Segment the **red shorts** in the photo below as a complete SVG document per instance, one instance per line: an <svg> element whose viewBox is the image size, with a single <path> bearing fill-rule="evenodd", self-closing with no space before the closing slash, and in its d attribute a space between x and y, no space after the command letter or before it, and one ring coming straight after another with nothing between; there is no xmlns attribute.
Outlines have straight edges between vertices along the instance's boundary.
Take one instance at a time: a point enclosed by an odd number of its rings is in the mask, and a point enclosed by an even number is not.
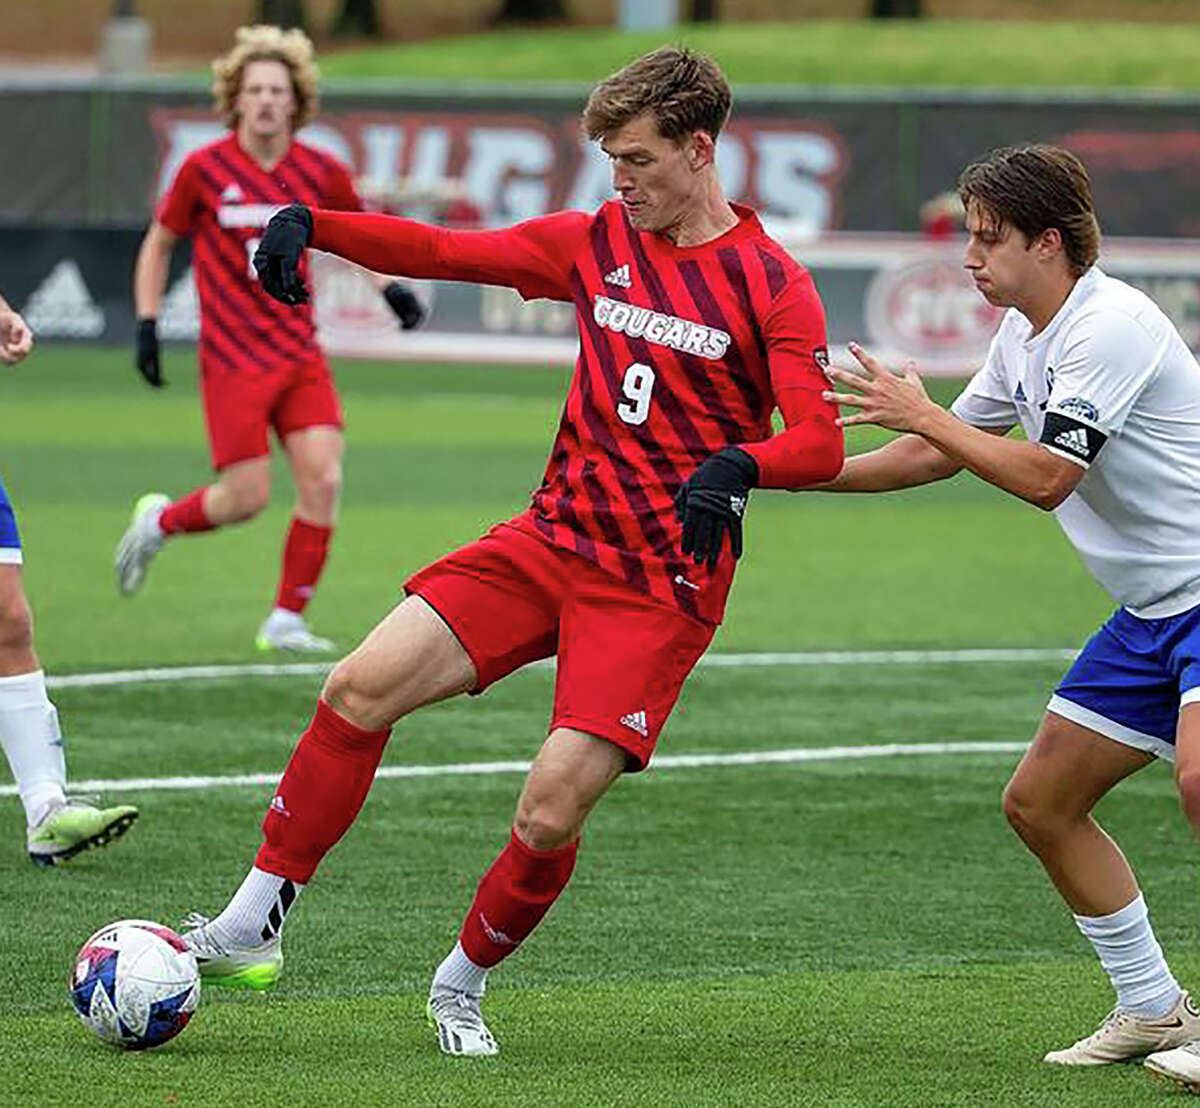
<svg viewBox="0 0 1200 1108"><path fill-rule="evenodd" d="M551 544L516 520L496 526L481 539L424 568L406 582L405 589L428 602L453 631L473 661L478 675L475 694L527 663L556 655L557 675L551 728L568 727L606 739L628 752L630 770L644 769L686 678L711 641L715 629L641 593L576 554Z"/></svg>
<svg viewBox="0 0 1200 1108"><path fill-rule="evenodd" d="M293 432L312 426L343 426L342 409L328 365L322 357L299 363L283 371L258 374L227 372L201 364L201 387L211 455L215 469L220 470L232 464L270 454L268 430L272 428L280 439Z"/></svg>

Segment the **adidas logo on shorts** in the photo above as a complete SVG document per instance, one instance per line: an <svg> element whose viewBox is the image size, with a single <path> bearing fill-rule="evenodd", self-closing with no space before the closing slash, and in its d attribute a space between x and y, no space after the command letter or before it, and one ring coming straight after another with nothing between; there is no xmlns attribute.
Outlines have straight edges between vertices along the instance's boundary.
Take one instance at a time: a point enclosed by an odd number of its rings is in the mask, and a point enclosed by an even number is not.
<svg viewBox="0 0 1200 1108"><path fill-rule="evenodd" d="M619 722L623 725L635 731L644 737L648 737L648 727L646 714L644 710L627 714L621 717Z"/></svg>

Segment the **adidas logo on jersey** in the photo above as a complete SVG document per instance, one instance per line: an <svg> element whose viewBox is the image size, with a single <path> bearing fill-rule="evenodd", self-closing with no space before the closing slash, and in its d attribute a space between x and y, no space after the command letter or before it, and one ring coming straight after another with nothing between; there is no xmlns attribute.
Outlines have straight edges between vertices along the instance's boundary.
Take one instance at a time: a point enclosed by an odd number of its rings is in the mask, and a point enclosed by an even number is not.
<svg viewBox="0 0 1200 1108"><path fill-rule="evenodd" d="M604 276L604 282L619 287L627 289L632 286L632 281L630 273L630 265L627 263L616 268Z"/></svg>
<svg viewBox="0 0 1200 1108"><path fill-rule="evenodd" d="M636 712L627 714L621 717L619 722L623 725L635 731L644 737L648 737L648 727L646 714L644 709Z"/></svg>
<svg viewBox="0 0 1200 1108"><path fill-rule="evenodd" d="M222 203L239 203L244 200L244 195L239 186L235 183L229 183L220 194L220 199Z"/></svg>
<svg viewBox="0 0 1200 1108"><path fill-rule="evenodd" d="M1086 458L1089 453L1089 444L1087 434L1083 428L1076 427L1060 432L1053 440L1055 444L1075 454Z"/></svg>

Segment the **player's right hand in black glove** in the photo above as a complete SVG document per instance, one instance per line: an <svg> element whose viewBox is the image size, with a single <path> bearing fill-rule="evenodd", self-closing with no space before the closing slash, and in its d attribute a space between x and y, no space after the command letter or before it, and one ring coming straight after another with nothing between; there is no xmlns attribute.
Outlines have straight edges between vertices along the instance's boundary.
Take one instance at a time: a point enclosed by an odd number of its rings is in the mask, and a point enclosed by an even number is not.
<svg viewBox="0 0 1200 1108"><path fill-rule="evenodd" d="M706 458L677 492L674 502L676 516L682 524L681 548L684 554L691 554L696 565L706 561L710 570L716 569L726 532L728 533L730 550L735 560L741 556L743 549L742 522L750 491L759 481L757 461L743 450L731 445Z"/></svg>
<svg viewBox="0 0 1200 1108"><path fill-rule="evenodd" d="M137 320L136 343L136 367L148 384L155 388L162 388L166 383L161 370L159 342L157 332L157 320L153 316Z"/></svg>
<svg viewBox="0 0 1200 1108"><path fill-rule="evenodd" d="M262 287L272 297L289 306L299 305L308 301L309 295L299 272L300 262L312 236L313 223L310 211L304 205L291 205L276 213L268 222L253 258L253 264Z"/></svg>

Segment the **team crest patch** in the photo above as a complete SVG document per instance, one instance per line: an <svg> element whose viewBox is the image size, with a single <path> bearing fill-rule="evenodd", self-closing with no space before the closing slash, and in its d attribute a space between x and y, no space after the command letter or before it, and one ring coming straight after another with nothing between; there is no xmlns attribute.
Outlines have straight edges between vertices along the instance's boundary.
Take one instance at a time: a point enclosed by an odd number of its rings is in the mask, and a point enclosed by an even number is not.
<svg viewBox="0 0 1200 1108"><path fill-rule="evenodd" d="M1055 404L1055 408L1062 413L1086 420L1093 423L1098 422L1098 411L1092 403L1080 397L1071 397Z"/></svg>

